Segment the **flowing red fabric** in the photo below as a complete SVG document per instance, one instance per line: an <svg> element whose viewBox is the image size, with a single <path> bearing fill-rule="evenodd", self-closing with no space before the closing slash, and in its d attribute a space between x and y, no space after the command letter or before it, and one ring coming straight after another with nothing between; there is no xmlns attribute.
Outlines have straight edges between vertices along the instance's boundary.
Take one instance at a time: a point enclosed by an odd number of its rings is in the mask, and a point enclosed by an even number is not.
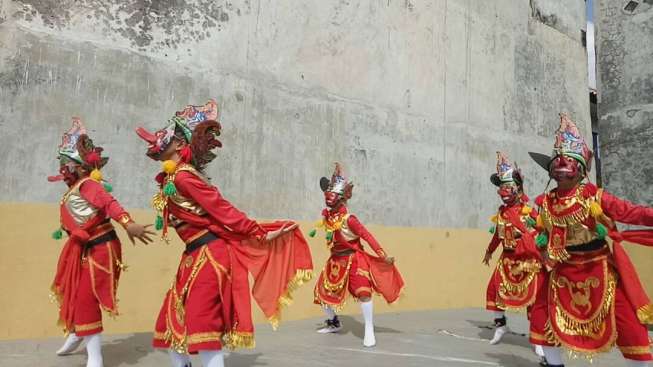
<svg viewBox="0 0 653 367"><path fill-rule="evenodd" d="M613 240L613 255L617 271L620 277L621 284L629 300L636 311L647 309L649 313L653 308L650 299L646 293L633 264L630 259L621 242L625 241L646 246L653 246L653 230L631 230L621 232L615 231L611 231L609 235ZM638 311L638 316L642 323L649 323L653 322L653 315L642 315Z"/></svg>
<svg viewBox="0 0 653 367"><path fill-rule="evenodd" d="M269 242L252 239L241 242L241 246L234 247L234 253L237 260L245 266L253 278L252 296L265 315L275 328L280 320L282 307L292 301L291 292L311 278L313 265L309 246L300 229L296 229ZM267 232L279 230L283 226L289 227L292 223L278 221L271 223L262 223L261 225ZM242 317L238 320L243 323Z"/></svg>
<svg viewBox="0 0 653 367"><path fill-rule="evenodd" d="M361 250L358 251L365 253L369 263L370 273L375 291L381 294L386 301L391 304L397 301L403 291L405 283L395 264L389 264L382 258L370 255Z"/></svg>
<svg viewBox="0 0 653 367"><path fill-rule="evenodd" d="M80 227L74 220L63 203L60 207L61 222L63 227L68 231L69 237L62 250L59 257L55 277L51 289L57 298L60 307L58 325L64 327L66 331L73 331L74 300L81 273L81 260L83 244L87 241L89 237L87 229L92 228L100 223L103 218L97 216L87 222L84 226Z"/></svg>

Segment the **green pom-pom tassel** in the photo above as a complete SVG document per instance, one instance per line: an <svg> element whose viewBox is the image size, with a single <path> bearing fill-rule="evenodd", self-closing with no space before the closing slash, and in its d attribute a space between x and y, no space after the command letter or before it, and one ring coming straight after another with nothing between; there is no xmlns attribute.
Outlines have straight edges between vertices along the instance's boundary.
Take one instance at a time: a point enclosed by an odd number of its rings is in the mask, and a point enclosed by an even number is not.
<svg viewBox="0 0 653 367"><path fill-rule="evenodd" d="M169 196L171 196L176 195L177 191L175 186L173 182L172 181L168 181L164 187L163 190L164 195Z"/></svg>
<svg viewBox="0 0 653 367"><path fill-rule="evenodd" d="M107 182L104 182L103 185L104 188L106 192L112 193L113 189L112 185Z"/></svg>
<svg viewBox="0 0 653 367"><path fill-rule="evenodd" d="M548 236L546 233L542 232L536 237L536 244L538 248L544 248L548 243Z"/></svg>
<svg viewBox="0 0 653 367"><path fill-rule="evenodd" d="M329 243L330 242L333 240L333 233L334 232L330 231L326 233L326 239Z"/></svg>
<svg viewBox="0 0 653 367"><path fill-rule="evenodd" d="M530 217L528 217L526 221L527 225L534 228L535 227L537 222L536 221L534 218Z"/></svg>
<svg viewBox="0 0 653 367"><path fill-rule="evenodd" d="M155 229L158 230L162 230L164 226L163 220L162 216L158 215L157 216L155 222Z"/></svg>
<svg viewBox="0 0 653 367"><path fill-rule="evenodd" d="M597 223L596 226L596 232L599 239L603 240L607 236L608 232L607 228L602 224L601 223Z"/></svg>
<svg viewBox="0 0 653 367"><path fill-rule="evenodd" d="M60 240L63 236L63 232L60 227L59 229L58 229L52 233L52 238L56 240Z"/></svg>
<svg viewBox="0 0 653 367"><path fill-rule="evenodd" d="M488 230L488 231L490 234L494 234L496 230L496 227L495 226L491 226Z"/></svg>
<svg viewBox="0 0 653 367"><path fill-rule="evenodd" d="M309 237L315 237L317 232L316 229L313 229L308 233Z"/></svg>

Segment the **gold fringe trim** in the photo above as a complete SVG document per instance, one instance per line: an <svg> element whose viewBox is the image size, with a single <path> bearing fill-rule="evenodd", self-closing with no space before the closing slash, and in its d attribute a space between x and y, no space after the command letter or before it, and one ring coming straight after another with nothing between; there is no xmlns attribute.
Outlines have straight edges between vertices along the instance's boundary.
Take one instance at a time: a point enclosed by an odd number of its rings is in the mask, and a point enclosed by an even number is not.
<svg viewBox="0 0 653 367"><path fill-rule="evenodd" d="M272 316L268 318L268 320L274 330L278 329L281 318L281 311L283 307L291 305L293 301L292 293L296 291L300 287L304 284L309 281L313 278L313 274L312 269L297 269L294 277L288 283L286 289L284 293L278 300L277 312Z"/></svg>
<svg viewBox="0 0 653 367"><path fill-rule="evenodd" d="M527 291L536 275L540 269L540 264L534 260L521 262L517 267L517 270L521 273L525 272L529 274L519 283L515 283L510 280L505 272L504 265L509 265L506 260L510 261L510 259L505 258L497 263L497 267L502 281L500 285L499 294L503 297L510 293L513 294L522 294Z"/></svg>
<svg viewBox="0 0 653 367"><path fill-rule="evenodd" d="M641 307L637 310L637 316L640 322L644 324L653 324L653 304L648 304Z"/></svg>
<svg viewBox="0 0 653 367"><path fill-rule="evenodd" d="M567 314L558 303L557 289L554 290L554 295L556 303L556 322L561 331L569 335L575 335L587 337L593 337L602 331L605 319L609 314L613 306L616 283L615 279L609 275L607 283L606 296L599 312L592 320L579 320ZM553 284L554 288L557 285Z"/></svg>
<svg viewBox="0 0 653 367"><path fill-rule="evenodd" d="M234 350L238 348L252 349L255 348L255 341L254 334L249 332L229 332L224 336L223 341L224 345L231 350Z"/></svg>

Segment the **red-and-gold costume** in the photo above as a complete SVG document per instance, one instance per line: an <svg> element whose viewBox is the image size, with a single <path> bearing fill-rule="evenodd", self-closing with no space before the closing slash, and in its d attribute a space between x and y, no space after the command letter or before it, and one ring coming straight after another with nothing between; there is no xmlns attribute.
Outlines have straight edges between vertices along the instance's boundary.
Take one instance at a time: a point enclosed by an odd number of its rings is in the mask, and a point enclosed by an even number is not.
<svg viewBox="0 0 653 367"><path fill-rule="evenodd" d="M373 236L360 222L357 217L349 213L346 206L343 205L333 211L325 208L322 213L323 218L319 226L325 228L327 233L331 233L326 242L331 254L324 267L317 281L314 292L315 303L330 306L337 310L343 306L348 292L352 294L355 298L370 297L373 291L382 295L388 303L394 303L399 297L404 285L403 280L396 267L385 262L386 255L379 243ZM361 239L368 243L377 256L365 252L361 243Z"/></svg>
<svg viewBox="0 0 653 367"><path fill-rule="evenodd" d="M66 181L70 186L60 201L60 217L61 229L69 235L60 255L55 276L51 289L60 306L58 324L68 333L74 332L78 336L84 336L100 333L103 329L101 308L113 315L118 314L116 292L122 266L121 246L110 218L124 226L132 223L130 216L97 179L72 177L66 168L62 166L63 175L51 177L52 182L62 180L66 175ZM78 152L76 144L80 136L86 134L81 122L76 118L73 130L64 136L64 142L60 150L61 160L65 159L75 165L91 160Z"/></svg>
<svg viewBox="0 0 653 367"><path fill-rule="evenodd" d="M538 197L536 202L540 209L537 221L541 232L536 241L547 249L548 257L546 264L551 271L532 309L530 339L532 343L547 346L563 346L575 353L591 356L611 349L615 342L625 358L637 361L653 360L646 324L653 323L653 307L621 242L626 241L653 247L653 230L618 231L616 221L633 225L653 226L653 208L636 205L610 194L590 183L581 183L581 178L589 172L592 154L575 124L565 114L561 114L561 123L556 135L553 157L531 152L534 159L547 170L558 183L558 187ZM607 237L612 238L612 249L607 241Z"/></svg>
<svg viewBox="0 0 653 367"><path fill-rule="evenodd" d="M552 268L546 285L533 310L530 339L532 343L543 345L562 345L576 352L594 354L609 350L616 343L626 358L636 360L652 360L646 323L653 323L653 306L644 291L633 266L620 241L625 240L653 245L653 236L648 231L617 231L615 222L637 225L653 226L653 208L639 206L618 198L588 183L580 186L567 195L559 196L556 189L537 198L537 204L541 207L540 220L549 239L548 248ZM612 251L604 238L603 227L614 241Z"/></svg>
<svg viewBox="0 0 653 367"><path fill-rule="evenodd" d="M260 224L248 217L223 198L220 192L191 162L200 157L200 150L188 150L180 162L164 161L164 172L157 177L161 188L152 203L161 216L164 237L169 226L173 227L186 246L172 285L166 295L155 326L154 347L172 349L179 353L190 353L227 348L254 348L254 329L251 313L251 300L252 296L275 329L280 320L281 307L292 302L291 292L312 277L312 263L310 251L304 237L298 229L270 241L265 240L267 233L292 224L287 222ZM219 124L213 120L217 117L217 105L211 100L205 107L189 106L172 120L172 126L151 135L142 129L138 133L151 144L150 150L171 143L165 140L166 131L184 130L193 135L193 142L197 141L198 129L211 133L209 144L215 147L220 143L212 136L219 134ZM249 280L250 274L253 279L251 294ZM206 125L214 131L203 130Z"/></svg>
<svg viewBox="0 0 653 367"><path fill-rule="evenodd" d="M536 295L544 276L542 272L541 257L534 240L534 230L531 225L537 216L537 212L521 200L511 205L502 205L493 219L495 223L494 234L486 252L492 254L498 246L502 244L503 250L487 287L486 309L493 311L512 310L522 309L531 306L535 301Z"/></svg>

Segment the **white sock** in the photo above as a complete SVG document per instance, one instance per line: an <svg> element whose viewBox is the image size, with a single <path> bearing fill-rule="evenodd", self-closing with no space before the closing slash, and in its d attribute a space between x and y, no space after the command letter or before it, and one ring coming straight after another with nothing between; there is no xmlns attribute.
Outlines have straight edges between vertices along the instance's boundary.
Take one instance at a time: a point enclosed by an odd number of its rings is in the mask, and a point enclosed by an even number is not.
<svg viewBox="0 0 653 367"><path fill-rule="evenodd" d="M361 308L363 315L365 326L364 346L374 346L376 343L374 332L373 315L373 303L371 300L366 302L361 302Z"/></svg>
<svg viewBox="0 0 653 367"><path fill-rule="evenodd" d="M323 309L325 314L329 320L331 320L336 317L336 314L334 310L329 306L323 306Z"/></svg>
<svg viewBox="0 0 653 367"><path fill-rule="evenodd" d="M647 361L641 361L626 359L627 365L629 367L647 367L649 366L649 362Z"/></svg>
<svg viewBox="0 0 653 367"><path fill-rule="evenodd" d="M493 311L494 315L494 318L497 319L503 318L505 316L505 312L503 311Z"/></svg>
<svg viewBox="0 0 653 367"><path fill-rule="evenodd" d="M544 352L542 346L536 344L535 347L535 353L540 357L544 357Z"/></svg>
<svg viewBox="0 0 653 367"><path fill-rule="evenodd" d="M563 365L560 349L559 347L542 346L543 351L547 362L550 365Z"/></svg>
<svg viewBox="0 0 653 367"><path fill-rule="evenodd" d="M202 361L203 367L224 367L224 358L222 350L214 350L206 351L208 350L203 350L198 352Z"/></svg>
<svg viewBox="0 0 653 367"><path fill-rule="evenodd" d="M367 302L361 302L361 307L365 324L366 329L366 331L369 326L373 329L373 303L371 300Z"/></svg>
<svg viewBox="0 0 653 367"><path fill-rule="evenodd" d="M89 336L85 336L84 339L86 343L87 355L87 367L103 367L103 361L101 347L101 333L97 333Z"/></svg>
<svg viewBox="0 0 653 367"><path fill-rule="evenodd" d="M186 354L182 354L175 351L171 349L168 350L168 351L172 364L173 367L189 367L191 366L191 362L189 356Z"/></svg>
<svg viewBox="0 0 653 367"><path fill-rule="evenodd" d="M82 337L78 337L75 333L70 333L62 346L56 353L58 355L65 355L74 352L79 346L83 339Z"/></svg>

